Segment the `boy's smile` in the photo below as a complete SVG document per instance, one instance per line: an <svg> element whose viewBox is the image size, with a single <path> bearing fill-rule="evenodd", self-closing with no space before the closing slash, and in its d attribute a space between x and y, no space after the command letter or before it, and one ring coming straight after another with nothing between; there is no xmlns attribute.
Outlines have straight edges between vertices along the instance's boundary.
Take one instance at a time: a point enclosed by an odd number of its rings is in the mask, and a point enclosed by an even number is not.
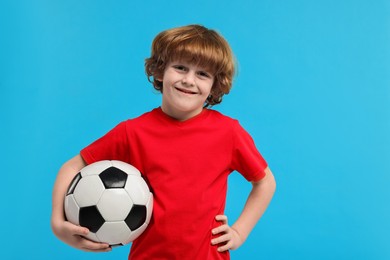
<svg viewBox="0 0 390 260"><path fill-rule="evenodd" d="M163 91L162 110L168 115L178 120L183 121L193 117L200 113L202 110L205 102L211 91L214 81L214 75L204 68L187 62L178 61L174 61L167 64L162 80L163 84Z"/></svg>
<svg viewBox="0 0 390 260"><path fill-rule="evenodd" d="M181 88L175 87L177 90L186 94L192 94L190 95L197 94L197 92L184 89L185 88Z"/></svg>

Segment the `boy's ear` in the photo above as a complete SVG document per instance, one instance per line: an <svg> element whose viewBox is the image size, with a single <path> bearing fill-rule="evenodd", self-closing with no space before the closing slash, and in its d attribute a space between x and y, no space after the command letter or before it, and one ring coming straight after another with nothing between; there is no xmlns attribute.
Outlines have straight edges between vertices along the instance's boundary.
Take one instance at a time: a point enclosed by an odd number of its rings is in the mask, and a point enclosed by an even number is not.
<svg viewBox="0 0 390 260"><path fill-rule="evenodd" d="M155 79L156 80L162 82L163 80L163 75L160 73L155 73L154 77Z"/></svg>

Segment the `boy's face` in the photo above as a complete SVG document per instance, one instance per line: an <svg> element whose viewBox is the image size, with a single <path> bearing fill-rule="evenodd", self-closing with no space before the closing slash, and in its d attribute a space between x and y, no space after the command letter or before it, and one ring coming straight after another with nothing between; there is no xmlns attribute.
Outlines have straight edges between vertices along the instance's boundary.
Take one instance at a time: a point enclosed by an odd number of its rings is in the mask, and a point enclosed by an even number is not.
<svg viewBox="0 0 390 260"><path fill-rule="evenodd" d="M186 120L195 116L201 112L205 102L211 91L214 81L214 75L206 69L190 63L181 61L173 61L168 63L165 69L164 74L162 79L158 79L163 82L163 89L162 93L163 97L162 104L162 110L170 116L182 121Z"/></svg>

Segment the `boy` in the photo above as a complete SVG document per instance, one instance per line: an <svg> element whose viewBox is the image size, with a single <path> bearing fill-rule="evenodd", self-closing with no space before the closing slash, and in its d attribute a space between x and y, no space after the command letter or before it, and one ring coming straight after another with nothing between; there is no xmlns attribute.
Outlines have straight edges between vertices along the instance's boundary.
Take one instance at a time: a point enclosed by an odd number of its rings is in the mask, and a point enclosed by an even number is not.
<svg viewBox="0 0 390 260"><path fill-rule="evenodd" d="M149 184L154 196L154 207L151 222L143 234L133 243L128 259L229 259L229 250L238 248L245 240L266 209L274 193L275 183L273 176L265 161L257 150L249 134L237 123L239 122L206 107L222 102L222 96L230 91L234 71L233 55L227 42L216 32L199 25L190 25L161 32L153 41L151 57L146 59L145 66L149 81L162 93L162 106L136 118L121 122L104 136L85 148L76 156L64 164L58 173L53 192L52 228L57 237L69 245L87 251L100 252L111 251L108 244L91 242L82 236L89 233L86 228L73 225L64 219L63 202L67 187L75 174L85 165L102 160L120 160L131 164L140 170ZM228 175L236 169L252 184L252 190L238 220L231 227L223 214L225 205Z"/></svg>

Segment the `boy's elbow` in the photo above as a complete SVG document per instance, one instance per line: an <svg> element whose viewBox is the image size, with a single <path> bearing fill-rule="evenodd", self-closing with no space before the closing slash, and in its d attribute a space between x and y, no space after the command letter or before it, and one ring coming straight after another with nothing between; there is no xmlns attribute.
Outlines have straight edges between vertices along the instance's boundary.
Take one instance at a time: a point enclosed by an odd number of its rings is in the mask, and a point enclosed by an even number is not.
<svg viewBox="0 0 390 260"><path fill-rule="evenodd" d="M276 190L276 185L277 187L276 182L276 181L274 177L273 178L272 183L271 187L272 185L273 194Z"/></svg>
<svg viewBox="0 0 390 260"><path fill-rule="evenodd" d="M268 166L265 170L266 176L265 175L264 180L266 184L266 185L271 192L274 193L276 189L276 181L274 176L271 170L270 170Z"/></svg>
<svg viewBox="0 0 390 260"><path fill-rule="evenodd" d="M261 180L254 182L252 182L252 184L255 190L265 190L269 192L267 193L274 193L276 189L276 181L273 174L272 174L271 170L267 167L264 171L265 171L265 175Z"/></svg>

